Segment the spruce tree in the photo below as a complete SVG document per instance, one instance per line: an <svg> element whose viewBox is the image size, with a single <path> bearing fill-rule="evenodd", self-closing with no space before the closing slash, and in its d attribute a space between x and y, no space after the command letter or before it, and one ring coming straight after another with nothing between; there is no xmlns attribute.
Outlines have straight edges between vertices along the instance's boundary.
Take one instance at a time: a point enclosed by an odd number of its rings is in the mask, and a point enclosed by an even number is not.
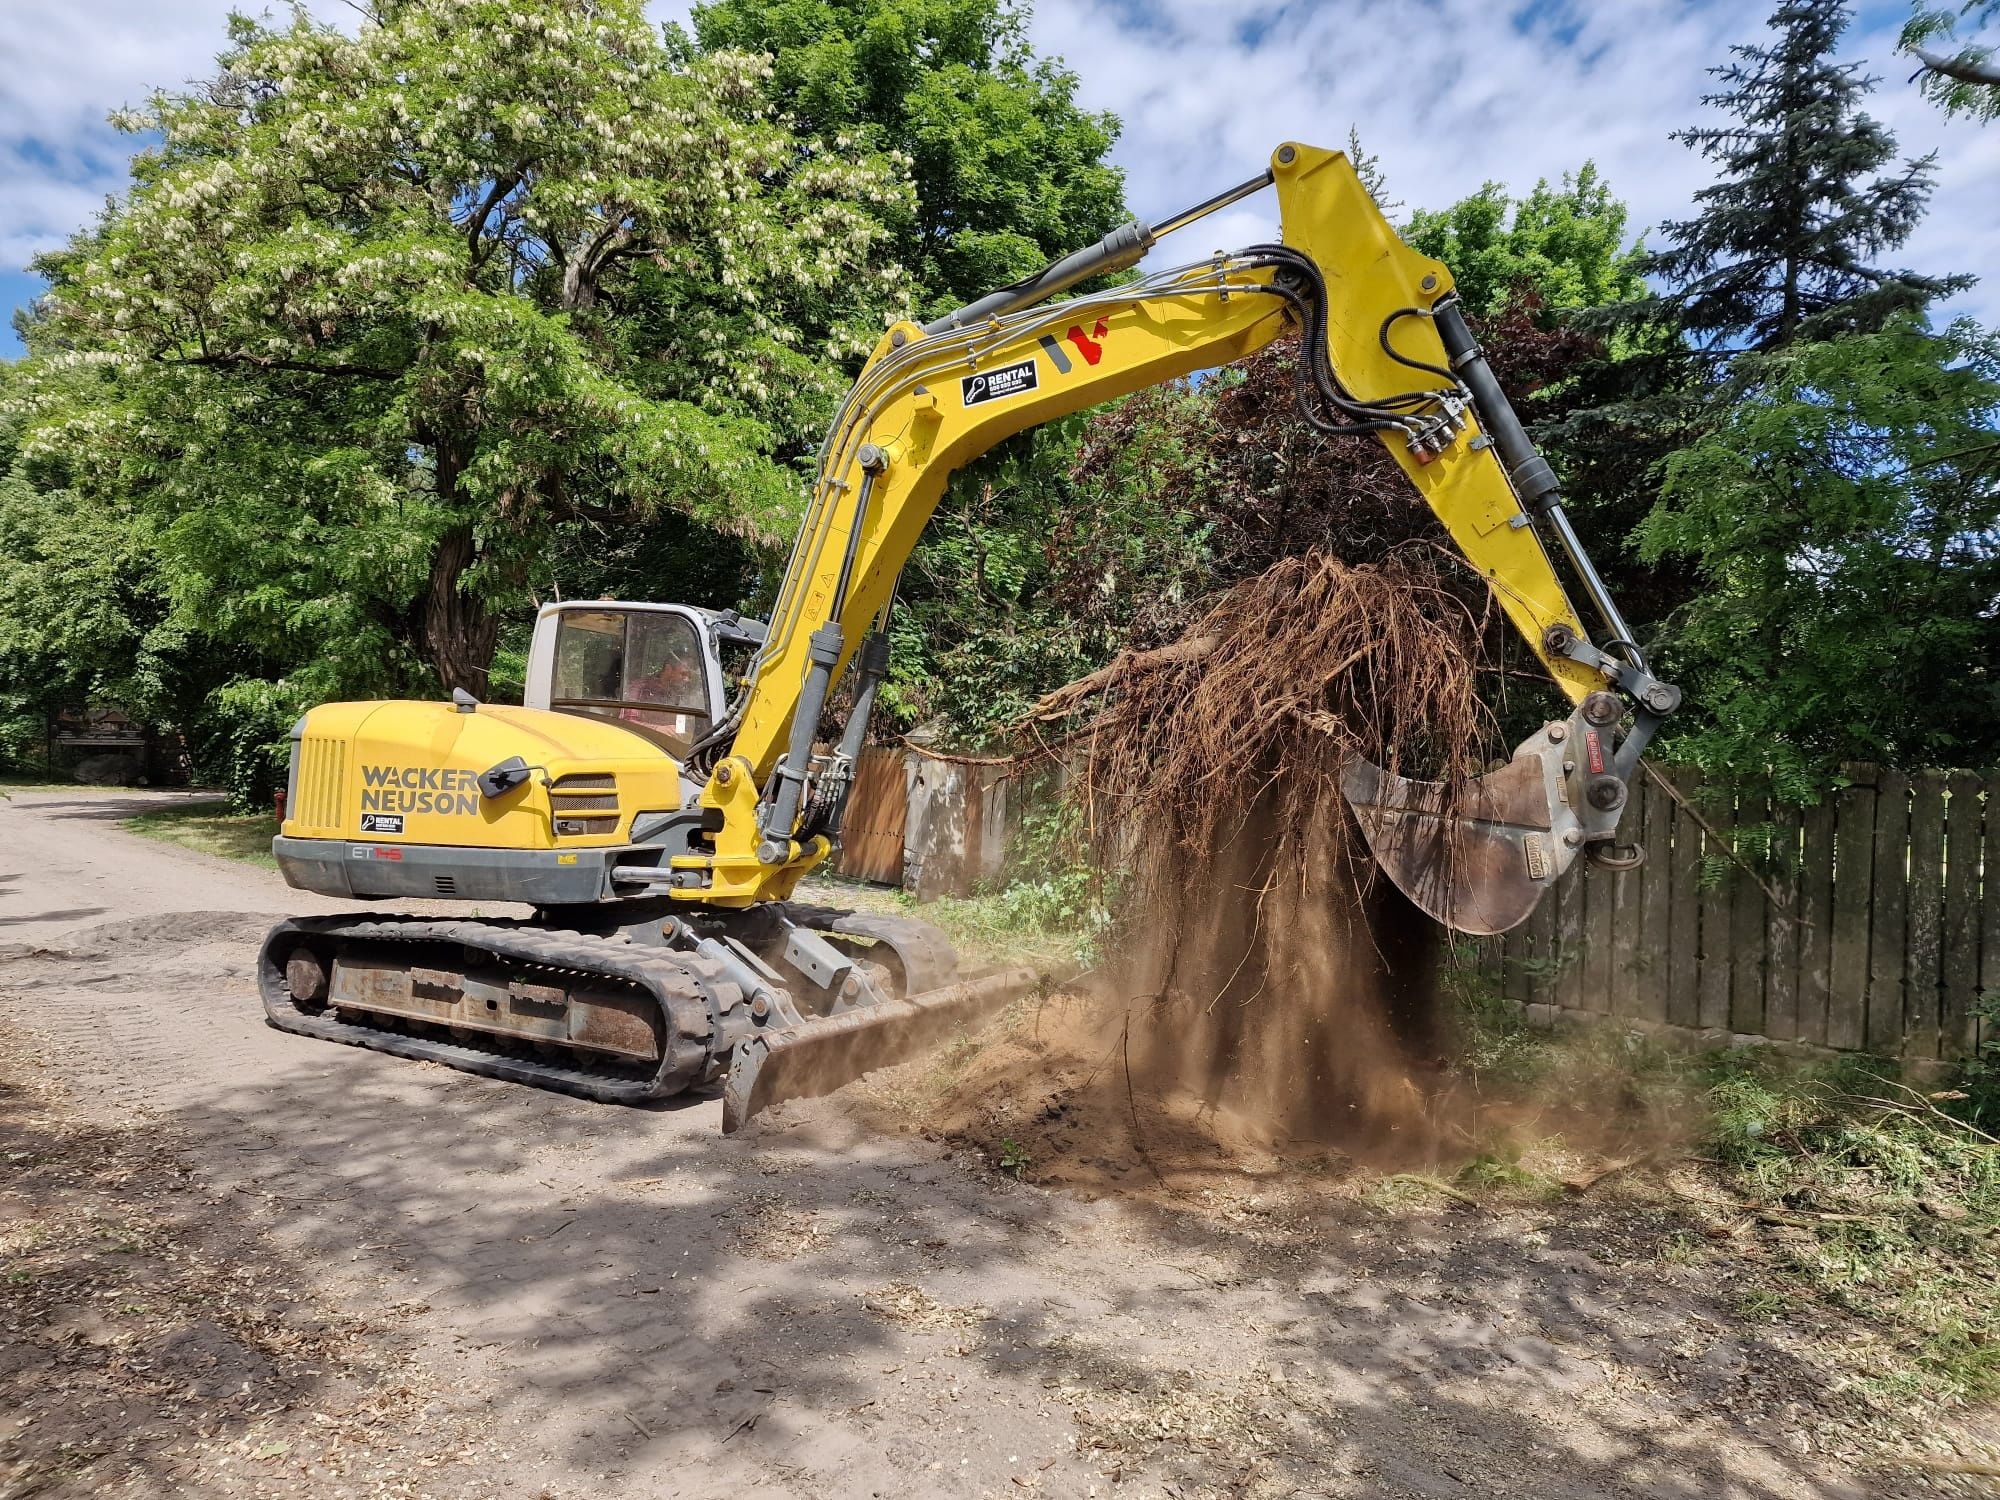
<svg viewBox="0 0 2000 1500"><path fill-rule="evenodd" d="M1668 299L1686 333L1704 348L1769 349L1800 339L1881 328L1896 312L1913 309L1970 284L1970 277L1938 278L1876 267L1871 260L1902 245L1920 220L1931 192L1933 157L1899 163L1894 135L1860 108L1876 80L1833 56L1850 18L1846 0L1782 0L1770 18L1772 41L1732 47L1733 61L1710 71L1727 87L1703 99L1734 117L1726 124L1689 128L1673 136L1717 164L1718 180L1695 193L1698 216L1662 228L1668 247L1650 255L1644 271L1670 288Z"/></svg>

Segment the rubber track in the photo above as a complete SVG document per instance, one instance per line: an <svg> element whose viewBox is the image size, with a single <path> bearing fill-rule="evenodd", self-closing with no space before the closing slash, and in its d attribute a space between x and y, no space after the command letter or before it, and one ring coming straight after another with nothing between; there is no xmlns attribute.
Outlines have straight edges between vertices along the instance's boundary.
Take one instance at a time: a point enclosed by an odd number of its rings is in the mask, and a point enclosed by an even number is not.
<svg viewBox="0 0 2000 1500"><path fill-rule="evenodd" d="M696 955L508 922L401 917L338 916L288 919L271 929L257 963L259 986L269 1024L284 1031L442 1064L463 1071L545 1088L602 1102L632 1104L670 1096L714 1078L728 1063L728 1052L715 1049L721 1015L740 1001L740 990L710 961ZM661 1064L651 1079L623 1078L430 1036L412 1036L338 1019L331 1008L317 1016L297 1009L284 985L283 963L295 934L325 940L382 943L447 943L480 950L506 963L608 977L635 984L654 998L666 1023Z"/></svg>

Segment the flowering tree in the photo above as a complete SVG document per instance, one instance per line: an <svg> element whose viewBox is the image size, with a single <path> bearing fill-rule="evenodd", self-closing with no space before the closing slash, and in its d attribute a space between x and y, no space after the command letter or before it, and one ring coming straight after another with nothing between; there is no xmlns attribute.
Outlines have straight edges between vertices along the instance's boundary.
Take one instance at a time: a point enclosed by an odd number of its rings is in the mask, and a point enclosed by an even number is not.
<svg viewBox="0 0 2000 1500"><path fill-rule="evenodd" d="M697 55L651 30L638 0L373 0L352 36L298 14L277 28L235 17L216 78L187 92L161 92L120 123L161 140L134 161L132 189L92 229L38 263L52 289L33 317L21 398L27 454L80 492L112 495L154 517L175 607L209 634L301 664L292 687L302 697L407 684L428 669L443 686L483 690L503 606L522 592L554 528L582 516L609 524L671 508L723 529L764 537L785 529L799 488L789 462L907 291L884 249L885 226L910 212L906 162L796 133L764 104L768 60L740 53Z"/></svg>

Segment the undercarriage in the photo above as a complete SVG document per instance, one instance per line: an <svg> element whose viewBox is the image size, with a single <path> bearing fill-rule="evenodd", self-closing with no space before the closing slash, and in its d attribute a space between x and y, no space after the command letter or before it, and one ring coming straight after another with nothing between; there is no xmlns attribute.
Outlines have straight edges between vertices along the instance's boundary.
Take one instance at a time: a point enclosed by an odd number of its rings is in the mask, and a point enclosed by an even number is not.
<svg viewBox="0 0 2000 1500"><path fill-rule="evenodd" d="M1033 985L1033 972L1017 968L959 982L956 955L940 931L919 921L782 902L729 914L669 912L661 902L539 911L533 920L489 920L360 914L288 919L270 931L260 955L257 977L267 1017L278 1028L612 1103L642 1104L723 1082L726 1131L782 1098L819 1093L934 1044L955 1028L975 1023Z"/></svg>

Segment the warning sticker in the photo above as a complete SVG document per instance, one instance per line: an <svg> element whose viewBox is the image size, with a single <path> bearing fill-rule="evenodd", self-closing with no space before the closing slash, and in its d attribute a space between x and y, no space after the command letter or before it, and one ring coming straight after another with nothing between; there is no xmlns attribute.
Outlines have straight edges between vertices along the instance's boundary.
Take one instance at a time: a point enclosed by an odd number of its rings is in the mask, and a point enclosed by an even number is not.
<svg viewBox="0 0 2000 1500"><path fill-rule="evenodd" d="M1038 388L1037 363L1032 358L963 377L961 383L963 405L969 407L989 401L1014 396Z"/></svg>
<svg viewBox="0 0 2000 1500"><path fill-rule="evenodd" d="M361 816L361 829L362 833L387 834L401 834L404 830L404 818L402 814L370 813L364 812Z"/></svg>

